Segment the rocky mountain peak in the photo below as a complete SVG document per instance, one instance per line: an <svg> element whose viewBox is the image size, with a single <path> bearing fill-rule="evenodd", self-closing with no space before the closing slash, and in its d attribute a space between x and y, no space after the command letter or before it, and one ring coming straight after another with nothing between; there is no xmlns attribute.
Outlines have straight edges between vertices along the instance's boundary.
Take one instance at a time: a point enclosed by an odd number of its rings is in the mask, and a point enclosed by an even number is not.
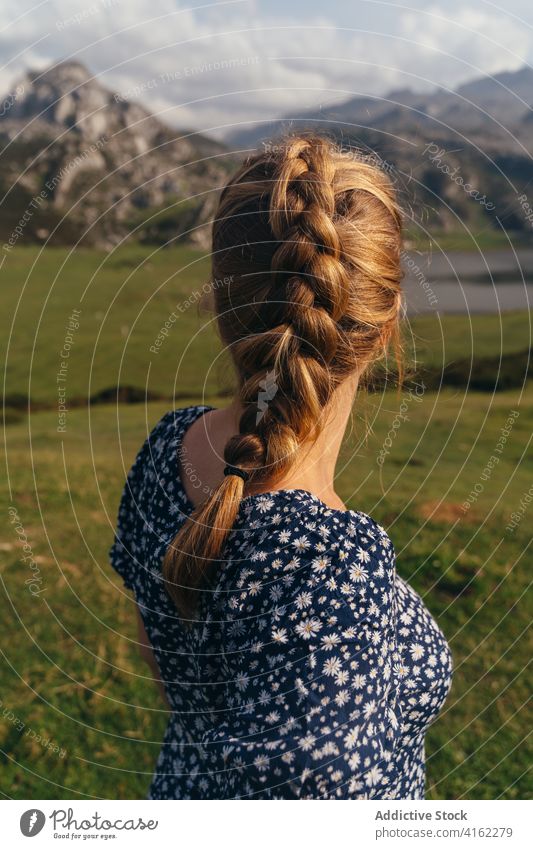
<svg viewBox="0 0 533 849"><path fill-rule="evenodd" d="M107 132L115 132L133 122L127 113L133 112L133 118L141 119L149 115L142 107L126 102L117 102L112 93L93 77L82 63L71 60L55 64L43 71L29 70L17 84L16 90L21 91L8 114L9 119L25 121L43 121L60 129L72 129L88 142L95 142Z"/></svg>
<svg viewBox="0 0 533 849"><path fill-rule="evenodd" d="M131 226L138 237L172 240L181 237L204 247L209 247L208 221L213 212L217 190L226 180L230 164L225 146L198 133L171 128L138 104L117 95L92 76L89 70L77 60L55 63L44 71L29 70L16 85L0 120L0 143L4 144L0 188L16 199L4 211L5 224L0 213L0 230L9 233L33 198L40 193L42 218L52 224L73 206L65 218L61 238L68 239L81 232L96 245L115 244ZM49 229L35 224L38 216L33 216L31 224L37 234ZM8 192L16 184L18 195Z"/></svg>

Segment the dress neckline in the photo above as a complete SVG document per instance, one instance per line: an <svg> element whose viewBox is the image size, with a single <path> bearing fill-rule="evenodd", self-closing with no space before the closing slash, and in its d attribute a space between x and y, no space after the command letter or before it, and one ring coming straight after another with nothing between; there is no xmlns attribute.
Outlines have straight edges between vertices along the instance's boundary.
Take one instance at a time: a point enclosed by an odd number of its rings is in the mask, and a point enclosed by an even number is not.
<svg viewBox="0 0 533 849"><path fill-rule="evenodd" d="M318 495L304 488L281 488L244 496L239 507L239 512L258 505L260 511L261 502L277 499L292 501L296 497L298 501L307 500L312 502L327 516L339 516L355 518L360 518L363 514L359 511L329 507ZM218 409L210 405L195 405L188 408L171 411L174 421L176 432L172 440L173 458L175 462L179 489L179 494L188 514L192 513L196 508L188 496L184 488L179 457L179 451L186 433L193 423L209 412ZM178 413L193 413L192 419L185 415L186 421L176 422L176 417Z"/></svg>

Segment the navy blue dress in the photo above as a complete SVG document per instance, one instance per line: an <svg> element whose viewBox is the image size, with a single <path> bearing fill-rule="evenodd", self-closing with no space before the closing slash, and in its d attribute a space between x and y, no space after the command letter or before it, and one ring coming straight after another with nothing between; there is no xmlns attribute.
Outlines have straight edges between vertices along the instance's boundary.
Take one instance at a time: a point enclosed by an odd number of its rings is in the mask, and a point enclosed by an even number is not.
<svg viewBox="0 0 533 849"><path fill-rule="evenodd" d="M452 657L446 638L418 595L396 572L394 548L385 530L364 512L330 509L316 496L299 488L255 495L243 499L214 586L203 594L196 624L183 628L163 586L161 568L164 551L193 507L181 484L178 453L185 429L212 407L198 406L166 413L145 441L129 474L120 505L115 540L110 553L112 564L135 595L172 710L149 792L150 799L423 799L425 790L425 733L443 706L451 685Z"/></svg>

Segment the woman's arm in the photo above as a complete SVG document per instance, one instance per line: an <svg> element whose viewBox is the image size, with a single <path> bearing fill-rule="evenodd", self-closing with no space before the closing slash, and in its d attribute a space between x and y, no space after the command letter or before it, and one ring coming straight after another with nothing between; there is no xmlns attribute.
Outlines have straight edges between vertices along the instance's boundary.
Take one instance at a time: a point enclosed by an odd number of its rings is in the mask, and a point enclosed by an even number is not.
<svg viewBox="0 0 533 849"><path fill-rule="evenodd" d="M159 690L166 705L170 707L166 694L165 689L160 677L160 671L151 647L149 639L144 626L143 620L138 607L137 608L138 641L141 656L149 667L153 674L154 680Z"/></svg>

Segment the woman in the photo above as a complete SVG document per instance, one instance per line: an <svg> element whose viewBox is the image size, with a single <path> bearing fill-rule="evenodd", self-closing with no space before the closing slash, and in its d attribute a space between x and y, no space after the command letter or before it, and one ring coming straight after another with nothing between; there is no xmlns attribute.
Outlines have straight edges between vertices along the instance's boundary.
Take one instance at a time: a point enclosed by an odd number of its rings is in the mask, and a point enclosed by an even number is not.
<svg viewBox="0 0 533 849"><path fill-rule="evenodd" d="M223 190L213 230L213 299L221 338L233 361L238 381L237 397L226 409L197 406L167 412L146 440L129 474L120 509L111 562L135 594L140 613L140 642L163 687L172 712L148 797L153 799L224 798L305 799L423 799L425 779L424 736L445 701L451 683L452 659L445 638L416 593L396 574L394 548L384 529L367 514L346 508L334 489L335 463L360 379L397 339L401 302L401 218L390 180L380 169L316 136L293 137L249 159Z"/></svg>

